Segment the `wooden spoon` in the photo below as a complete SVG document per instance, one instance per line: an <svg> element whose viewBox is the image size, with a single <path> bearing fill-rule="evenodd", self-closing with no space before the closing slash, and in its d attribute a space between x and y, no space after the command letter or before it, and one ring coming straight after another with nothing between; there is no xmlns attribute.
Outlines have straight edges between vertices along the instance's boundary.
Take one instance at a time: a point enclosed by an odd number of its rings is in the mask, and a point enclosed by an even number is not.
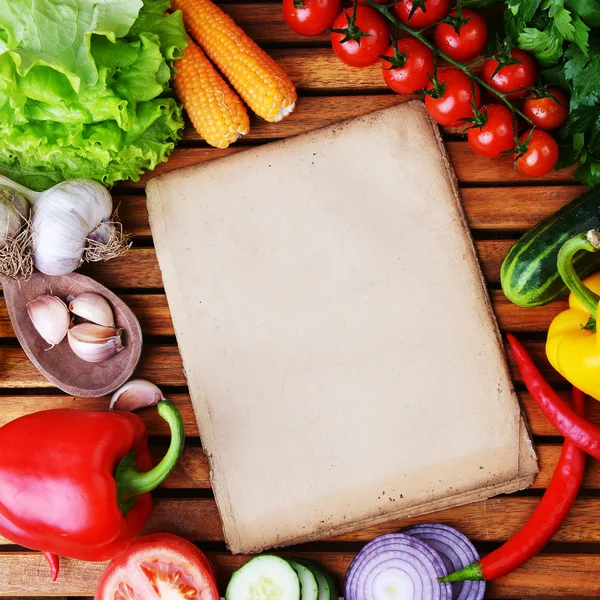
<svg viewBox="0 0 600 600"><path fill-rule="evenodd" d="M58 277L53 277L35 272L29 280L6 280L2 282L8 312L18 339L30 360L45 377L63 391L74 396L99 397L113 392L130 378L139 361L142 347L142 333L138 320L129 307L112 292L89 277L74 273ZM73 353L66 338L52 349L48 349L48 344L35 329L28 314L26 306L28 302L46 294L57 296L67 303L67 296L77 296L85 292L93 292L105 298L113 310L116 326L123 328L122 337L124 349L105 361L98 363L85 362Z"/></svg>

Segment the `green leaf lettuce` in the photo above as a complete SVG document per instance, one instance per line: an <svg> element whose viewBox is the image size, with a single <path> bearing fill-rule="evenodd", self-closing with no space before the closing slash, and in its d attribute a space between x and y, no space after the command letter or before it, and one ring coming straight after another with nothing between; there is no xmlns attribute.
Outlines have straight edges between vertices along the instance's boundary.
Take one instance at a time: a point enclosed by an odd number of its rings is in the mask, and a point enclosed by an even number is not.
<svg viewBox="0 0 600 600"><path fill-rule="evenodd" d="M64 179L86 177L111 185L123 179L138 179L144 169L152 169L165 160L179 138L183 125L181 106L171 95L172 61L181 57L187 44L181 13L165 14L171 7L168 0L45 0L4 0L0 5L0 171L33 189L44 189Z"/></svg>

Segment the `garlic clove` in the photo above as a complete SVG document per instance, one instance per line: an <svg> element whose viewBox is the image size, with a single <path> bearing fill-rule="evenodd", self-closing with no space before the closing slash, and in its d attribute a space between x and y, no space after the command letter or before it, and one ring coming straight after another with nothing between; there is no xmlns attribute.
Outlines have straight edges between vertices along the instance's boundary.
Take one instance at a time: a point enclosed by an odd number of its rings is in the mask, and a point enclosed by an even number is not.
<svg viewBox="0 0 600 600"><path fill-rule="evenodd" d="M64 338L68 331L70 322L70 316L66 305L60 298L50 295L43 295L31 301L27 305L27 310L33 325L42 338L53 347L61 342Z"/></svg>
<svg viewBox="0 0 600 600"><path fill-rule="evenodd" d="M81 359L88 362L101 362L111 357L124 349L121 338L122 329L107 327L91 323L82 323L71 328L68 332L68 342L73 352Z"/></svg>
<svg viewBox="0 0 600 600"><path fill-rule="evenodd" d="M110 410L119 410L132 412L138 409L155 405L165 399L160 389L152 383L146 380L139 379L129 381L125 384L113 394L110 404Z"/></svg>
<svg viewBox="0 0 600 600"><path fill-rule="evenodd" d="M115 325L113 312L107 300L98 294L92 293L83 293L69 302L69 310L74 314L93 323L107 327L114 327Z"/></svg>

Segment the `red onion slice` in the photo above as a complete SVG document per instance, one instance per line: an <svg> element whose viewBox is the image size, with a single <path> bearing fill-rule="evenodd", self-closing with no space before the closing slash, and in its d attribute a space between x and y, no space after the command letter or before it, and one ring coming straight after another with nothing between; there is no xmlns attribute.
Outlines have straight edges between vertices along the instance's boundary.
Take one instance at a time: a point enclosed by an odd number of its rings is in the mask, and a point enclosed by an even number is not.
<svg viewBox="0 0 600 600"><path fill-rule="evenodd" d="M403 529L402 533L418 538L435 550L441 557L448 571L453 572L461 569L479 560L480 556L471 541L458 530L443 524L419 524ZM453 600L482 600L485 593L486 585L484 581L465 581L452 584Z"/></svg>
<svg viewBox="0 0 600 600"><path fill-rule="evenodd" d="M437 578L448 572L440 556L426 544L417 538L400 533L381 536L370 542L357 554L348 571L345 584L345 600L452 600L452 589L450 585L438 583Z"/></svg>

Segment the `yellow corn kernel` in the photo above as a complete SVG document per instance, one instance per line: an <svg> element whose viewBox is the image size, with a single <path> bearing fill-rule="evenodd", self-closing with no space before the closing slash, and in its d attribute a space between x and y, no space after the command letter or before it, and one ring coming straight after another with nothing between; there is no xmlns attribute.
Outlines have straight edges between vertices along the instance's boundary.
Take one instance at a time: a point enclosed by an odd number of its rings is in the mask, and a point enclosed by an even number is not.
<svg viewBox="0 0 600 600"><path fill-rule="evenodd" d="M225 148L249 131L249 119L246 108L238 96L229 86L215 69L198 45L190 39L183 58L175 62L176 74L174 81L174 90L183 104L194 127L200 136L210 145L219 148Z"/></svg>
<svg viewBox="0 0 600 600"><path fill-rule="evenodd" d="M294 110L297 95L294 85L278 64L270 57L227 15L210 0L172 0L173 9L182 9L186 27L246 103L257 115L270 122L279 121Z"/></svg>

